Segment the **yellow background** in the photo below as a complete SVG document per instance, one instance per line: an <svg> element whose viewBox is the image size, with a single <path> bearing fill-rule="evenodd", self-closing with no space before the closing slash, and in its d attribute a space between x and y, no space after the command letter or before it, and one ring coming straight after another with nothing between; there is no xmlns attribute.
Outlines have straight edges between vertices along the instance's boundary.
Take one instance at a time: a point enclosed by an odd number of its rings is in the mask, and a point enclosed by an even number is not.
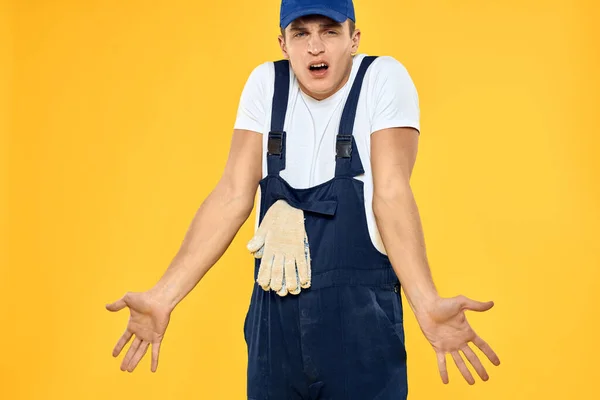
<svg viewBox="0 0 600 400"><path fill-rule="evenodd" d="M0 134L2 234L0 281L0 399L244 399L246 352L242 329L252 284L251 259L243 247L252 233L254 216L246 223L227 253L175 312L162 349L158 374L150 374L148 354L133 374L121 372L110 351L126 326L127 311L111 315L103 306L128 291L146 290L156 281L173 257L196 210L218 180L226 159L239 96L248 74L257 64L281 57L277 44L279 1L129 0L43 1L3 0L0 10ZM413 186L423 221L431 268L442 296L462 294L481 300L494 300L497 306L487 313L467 315L474 328L498 352L503 364L496 368L484 360L492 380L469 387L449 359L451 384L441 385L434 355L407 307L406 322L411 399L597 399L600 256L599 252L600 178L598 119L600 54L597 1L489 0L356 0L358 27L363 31L361 53L393 55L407 67L418 88L422 113L422 133Z"/></svg>

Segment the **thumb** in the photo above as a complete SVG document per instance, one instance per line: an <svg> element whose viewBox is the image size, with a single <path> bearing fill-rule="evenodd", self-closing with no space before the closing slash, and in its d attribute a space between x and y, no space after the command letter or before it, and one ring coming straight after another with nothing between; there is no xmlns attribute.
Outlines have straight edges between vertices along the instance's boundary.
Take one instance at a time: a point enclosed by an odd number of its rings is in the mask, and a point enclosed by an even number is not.
<svg viewBox="0 0 600 400"><path fill-rule="evenodd" d="M267 234L277 216L277 204L268 209L266 213L251 240L247 244L247 249L252 253L257 252L260 248L264 246Z"/></svg>
<svg viewBox="0 0 600 400"><path fill-rule="evenodd" d="M107 310L114 312L119 311L125 307L127 305L124 299L124 297L122 297L122 298L112 303L108 304L105 306Z"/></svg>
<svg viewBox="0 0 600 400"><path fill-rule="evenodd" d="M462 296L458 296L459 301L462 309L480 312L486 311L490 309L494 306L494 302L492 301L483 302L477 301L461 295Z"/></svg>
<svg viewBox="0 0 600 400"><path fill-rule="evenodd" d="M247 248L251 253L255 253L263 247L265 243L265 234L260 234L257 230L257 232L253 238L247 243ZM257 257L255 258L259 258L261 257Z"/></svg>
<svg viewBox="0 0 600 400"><path fill-rule="evenodd" d="M254 257L258 259L262 258L262 257L264 253L264 247L263 245L260 249L255 252L254 253Z"/></svg>

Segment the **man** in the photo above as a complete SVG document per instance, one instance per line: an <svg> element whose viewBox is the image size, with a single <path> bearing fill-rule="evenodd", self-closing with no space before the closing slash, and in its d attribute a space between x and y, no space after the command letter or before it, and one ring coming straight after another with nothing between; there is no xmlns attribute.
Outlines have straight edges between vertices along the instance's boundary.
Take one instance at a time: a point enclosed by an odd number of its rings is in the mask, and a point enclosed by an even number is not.
<svg viewBox="0 0 600 400"><path fill-rule="evenodd" d="M128 327L112 352L116 357L132 337L136 335L120 367L132 372L152 343L152 372L157 370L159 350L172 311L220 258L251 213L258 187L261 193L256 223L267 224L267 215L279 205L301 213L304 224L310 280L305 271L302 289L285 296L255 284L244 328L248 349L248 399L333 399L406 399L408 390L400 284L422 330L434 348L442 381L447 384L446 354L450 354L461 373L471 385L475 382L459 351L467 358L483 381L489 379L484 367L468 344L473 342L496 366L500 362L493 351L471 328L465 319L464 310L485 311L494 306L492 302L478 302L462 296L443 298L438 295L429 272L418 211L409 183L416 157L419 132L419 112L417 92L406 69L392 57L373 57L357 54L361 33L356 27L352 0L282 0L279 41L285 61L263 63L252 72L242 94L228 160L221 180L199 209L176 257L159 282L146 293L128 293L106 308L114 312L129 306L131 316ZM287 271L287 284L303 275L288 272L305 262L297 258ZM275 270L278 254L267 255L268 267ZM255 259L255 279L266 263Z"/></svg>

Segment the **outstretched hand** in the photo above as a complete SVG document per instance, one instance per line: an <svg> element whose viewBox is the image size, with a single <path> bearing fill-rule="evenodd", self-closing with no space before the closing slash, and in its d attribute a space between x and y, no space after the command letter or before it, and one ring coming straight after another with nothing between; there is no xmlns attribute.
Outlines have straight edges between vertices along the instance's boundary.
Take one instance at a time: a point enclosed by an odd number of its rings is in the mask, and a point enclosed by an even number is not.
<svg viewBox="0 0 600 400"><path fill-rule="evenodd" d="M125 331L113 349L112 356L117 357L124 347L134 335L136 335L128 351L121 364L120 370L132 372L146 353L151 344L152 350L151 371L156 372L158 365L158 361L160 346L170 319L171 310L156 300L147 292L128 292L120 299L110 304L106 304L106 309L113 312L119 311L128 306L130 312L130 316L127 327Z"/></svg>
<svg viewBox="0 0 600 400"><path fill-rule="evenodd" d="M439 298L424 311L416 314L417 319L422 331L433 347L437 355L438 366L441 378L444 384L449 382L446 364L446 354L450 353L457 367L467 382L472 385L476 382L458 351L461 351L474 368L483 381L487 381L489 377L480 360L469 346L470 341L481 350L494 365L499 365L500 361L498 357L488 344L476 334L467 321L464 310L483 312L493 307L493 302L481 302L473 300L461 295L450 298Z"/></svg>

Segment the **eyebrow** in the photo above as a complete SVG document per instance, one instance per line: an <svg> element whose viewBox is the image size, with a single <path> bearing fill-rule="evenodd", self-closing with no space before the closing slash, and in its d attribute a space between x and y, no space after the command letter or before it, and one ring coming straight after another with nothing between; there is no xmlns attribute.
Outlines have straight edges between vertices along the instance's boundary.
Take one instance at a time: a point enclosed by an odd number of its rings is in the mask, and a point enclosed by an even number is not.
<svg viewBox="0 0 600 400"><path fill-rule="evenodd" d="M333 22L331 23L324 23L320 24L320 28L330 29L333 28L342 28L342 23ZM290 27L290 31L303 31L307 29L302 25L296 23L292 23Z"/></svg>
<svg viewBox="0 0 600 400"><path fill-rule="evenodd" d="M331 22L331 23L320 24L320 27L323 28L342 28L342 24L340 23L335 22Z"/></svg>

